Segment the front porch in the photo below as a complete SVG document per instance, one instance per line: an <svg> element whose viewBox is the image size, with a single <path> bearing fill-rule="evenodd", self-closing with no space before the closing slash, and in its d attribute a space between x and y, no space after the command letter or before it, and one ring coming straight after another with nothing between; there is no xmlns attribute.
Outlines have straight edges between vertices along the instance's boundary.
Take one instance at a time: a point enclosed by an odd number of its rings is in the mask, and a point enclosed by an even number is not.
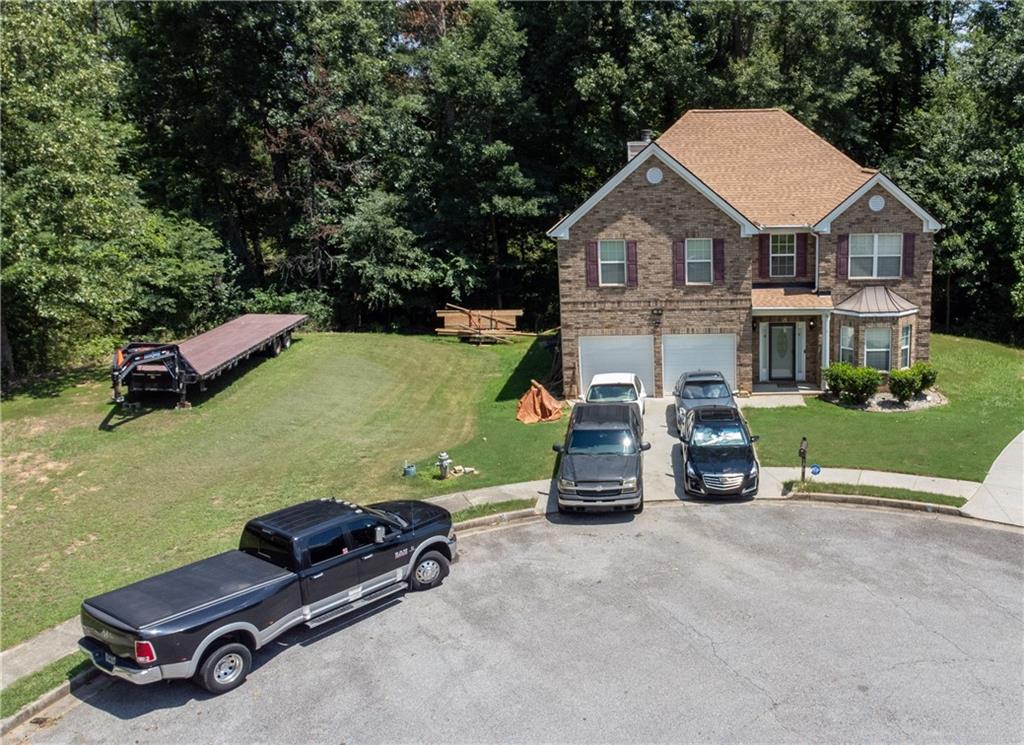
<svg viewBox="0 0 1024 745"><path fill-rule="evenodd" d="M794 394L808 396L815 396L824 392L822 388L816 384L808 382L780 381L770 382L755 382L753 385L752 396L767 395Z"/></svg>
<svg viewBox="0 0 1024 745"><path fill-rule="evenodd" d="M804 394L811 395L822 392L821 371L828 366L830 323L832 308L831 295L819 294L806 287L755 287L752 293L752 303L754 342L752 351L753 365L752 390L754 394Z"/></svg>

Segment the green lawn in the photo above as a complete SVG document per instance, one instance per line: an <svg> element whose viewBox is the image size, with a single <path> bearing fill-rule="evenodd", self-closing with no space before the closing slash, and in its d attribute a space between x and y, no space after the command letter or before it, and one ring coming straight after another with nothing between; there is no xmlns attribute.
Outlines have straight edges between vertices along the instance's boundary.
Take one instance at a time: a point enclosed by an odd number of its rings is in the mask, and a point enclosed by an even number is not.
<svg viewBox="0 0 1024 745"><path fill-rule="evenodd" d="M808 437L808 462L825 466L873 469L981 481L998 453L1024 428L1024 350L953 336L933 335L931 358L939 370L937 386L951 401L948 405L924 411L903 413L873 413L846 409L815 399L808 399L805 408L749 409L745 411L753 433L761 436L757 451L764 466L797 466L800 437Z"/></svg>
<svg viewBox="0 0 1024 745"><path fill-rule="evenodd" d="M786 492L790 491L807 493L869 496L930 503L958 507L963 506L967 500L954 496L898 488L810 481L801 482L797 481L788 481L783 485Z"/></svg>
<svg viewBox="0 0 1024 745"><path fill-rule="evenodd" d="M516 398L550 366L550 353L530 341L481 348L429 336L354 334L305 334L281 357L264 361L225 381L185 412L158 406L129 421L115 418L100 428L111 411L108 383L101 375L9 398L1 406L3 445L2 647L6 648L76 614L83 598L234 546L245 519L303 499L334 496L360 501L427 496L451 491L549 476L554 458L549 446L561 437L564 423L526 426L515 421ZM429 477L437 452L446 448L458 464L474 466L481 472L442 482ZM420 477L404 480L400 473L405 459L420 464Z"/></svg>
<svg viewBox="0 0 1024 745"><path fill-rule="evenodd" d="M0 692L0 718L6 718L18 712L21 708L37 699L44 694L89 669L93 665L82 652L75 652L56 661L35 672L20 678Z"/></svg>

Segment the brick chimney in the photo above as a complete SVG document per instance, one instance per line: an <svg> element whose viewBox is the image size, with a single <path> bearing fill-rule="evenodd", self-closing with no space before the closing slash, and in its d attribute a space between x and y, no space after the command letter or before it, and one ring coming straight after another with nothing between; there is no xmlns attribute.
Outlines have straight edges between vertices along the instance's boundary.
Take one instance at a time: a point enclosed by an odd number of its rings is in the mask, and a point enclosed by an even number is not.
<svg viewBox="0 0 1024 745"><path fill-rule="evenodd" d="M652 135L652 130L648 129L641 130L641 140L637 141L631 141L627 142L627 162L632 159L651 143Z"/></svg>

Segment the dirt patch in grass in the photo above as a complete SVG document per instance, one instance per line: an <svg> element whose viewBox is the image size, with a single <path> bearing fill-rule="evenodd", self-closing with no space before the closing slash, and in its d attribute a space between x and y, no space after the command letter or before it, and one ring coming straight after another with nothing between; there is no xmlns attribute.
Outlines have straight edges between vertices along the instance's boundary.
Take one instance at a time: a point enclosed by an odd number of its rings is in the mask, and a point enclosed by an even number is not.
<svg viewBox="0 0 1024 745"><path fill-rule="evenodd" d="M43 454L29 451L24 451L17 453L5 455L3 469L5 480L13 481L15 485L23 485L28 483L45 484L54 476L62 473L69 465L68 463L52 459Z"/></svg>

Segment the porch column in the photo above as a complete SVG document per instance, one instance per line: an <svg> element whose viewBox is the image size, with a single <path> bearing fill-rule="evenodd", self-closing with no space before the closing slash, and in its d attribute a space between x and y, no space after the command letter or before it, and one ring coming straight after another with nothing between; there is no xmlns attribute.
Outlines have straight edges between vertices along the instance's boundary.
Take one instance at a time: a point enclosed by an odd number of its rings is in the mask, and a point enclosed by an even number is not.
<svg viewBox="0 0 1024 745"><path fill-rule="evenodd" d="M821 369L822 373L827 369L830 363L830 330L831 312L822 312L822 336L821 359ZM821 384L823 389L825 387L824 382L824 377L822 374Z"/></svg>

